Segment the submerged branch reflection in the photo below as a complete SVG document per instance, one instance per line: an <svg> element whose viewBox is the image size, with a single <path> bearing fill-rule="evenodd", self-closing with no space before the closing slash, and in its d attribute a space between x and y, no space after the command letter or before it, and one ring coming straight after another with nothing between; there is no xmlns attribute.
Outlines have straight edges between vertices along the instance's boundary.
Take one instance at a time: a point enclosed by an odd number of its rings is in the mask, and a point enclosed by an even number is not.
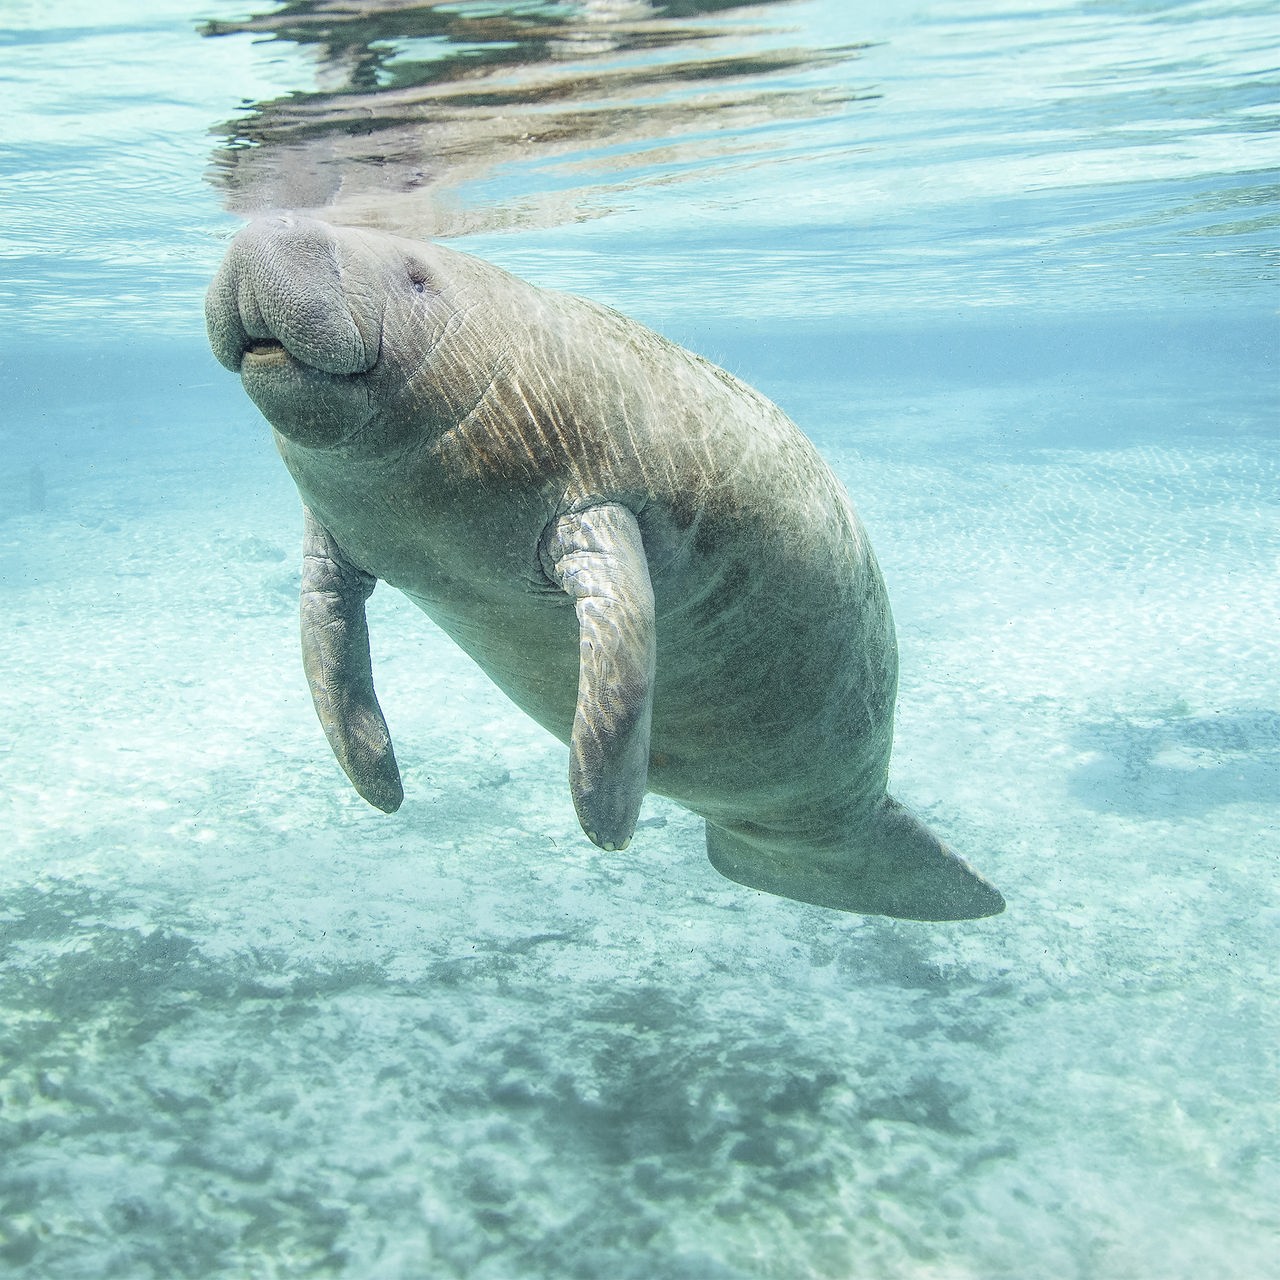
<svg viewBox="0 0 1280 1280"><path fill-rule="evenodd" d="M767 13L795 0L765 0L752 5L720 2L652 3L641 0L580 0L576 3L445 3L437 0L299 0L241 22L209 22L201 32L210 37L247 32L304 47L315 60L315 86L249 108L241 118L223 125L211 175L230 210L246 215L281 206L312 211L333 221L419 234L453 234L573 221L607 212L601 188L618 194L643 183L680 180L725 157L768 153L768 128L835 112L864 94L809 74L856 58L862 45L818 49L786 44L796 33L764 24ZM542 163L536 177L528 169L514 193L461 198L459 188L483 181L509 163Z"/></svg>

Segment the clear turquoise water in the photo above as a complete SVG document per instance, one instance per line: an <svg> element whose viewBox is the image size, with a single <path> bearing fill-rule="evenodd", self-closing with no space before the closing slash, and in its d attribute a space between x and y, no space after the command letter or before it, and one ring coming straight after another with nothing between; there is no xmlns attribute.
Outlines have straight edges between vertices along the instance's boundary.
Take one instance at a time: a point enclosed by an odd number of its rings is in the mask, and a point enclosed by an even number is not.
<svg viewBox="0 0 1280 1280"><path fill-rule="evenodd" d="M22 1277L903 1277L924 1280L1267 1277L1280 1236L1276 813L1280 754L1276 145L1279 21L1266 3L796 3L725 13L715 54L801 50L791 66L737 82L747 102L790 93L786 110L691 114L646 138L643 112L627 135L473 164L438 204L461 244L541 283L592 294L708 354L778 399L817 442L852 491L885 566L904 660L893 786L999 883L1010 910L979 924L931 926L838 916L744 891L710 870L692 817L650 798L632 849L608 858L580 838L564 782L564 750L516 713L412 608L383 591L370 604L378 682L405 770L408 801L390 820L362 806L329 758L302 685L295 630L299 510L256 411L204 349L200 295L237 223L208 177L227 124L323 79L314 46L199 29L244 15L235 4L73 3L0 9L0 1212L0 1270ZM382 74L455 45L388 45ZM684 56L671 47L616 55L619 68ZM705 84L653 94L700 107Z"/></svg>

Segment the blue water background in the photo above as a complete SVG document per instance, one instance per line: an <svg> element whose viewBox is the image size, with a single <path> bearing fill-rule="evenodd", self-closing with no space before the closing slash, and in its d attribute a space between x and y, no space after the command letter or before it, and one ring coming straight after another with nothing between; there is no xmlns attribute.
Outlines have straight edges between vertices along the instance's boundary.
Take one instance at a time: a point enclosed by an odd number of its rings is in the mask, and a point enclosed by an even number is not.
<svg viewBox="0 0 1280 1280"><path fill-rule="evenodd" d="M204 347L200 296L237 224L205 177L221 121L315 79L306 50L246 35L200 38L196 23L237 5L72 3L0 9L0 1269L18 1276L844 1277L1251 1280L1273 1274L1280 1231L1276 805L1280 795L1277 83L1280 18L1264 3L801 3L741 16L742 41L866 49L769 83L831 97L836 109L681 153L666 138L505 165L459 188L460 208L568 207L572 213L457 241L531 279L607 301L719 361L784 404L848 484L883 563L899 627L903 672L892 785L1003 889L1010 909L993 921L941 927L841 916L741 890L707 866L698 821L650 798L632 849L607 858L580 837L566 791L564 750L517 713L412 609L383 589L370 601L376 675L406 775L407 805L390 820L363 807L330 761L302 683L296 636L298 504L256 411Z"/></svg>

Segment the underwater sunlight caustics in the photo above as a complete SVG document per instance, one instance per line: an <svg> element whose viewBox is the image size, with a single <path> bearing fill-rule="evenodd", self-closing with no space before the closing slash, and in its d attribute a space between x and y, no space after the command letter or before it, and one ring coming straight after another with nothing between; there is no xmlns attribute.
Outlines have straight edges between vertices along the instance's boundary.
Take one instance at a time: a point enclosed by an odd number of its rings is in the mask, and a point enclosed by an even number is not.
<svg viewBox="0 0 1280 1280"><path fill-rule="evenodd" d="M236 237L207 295L207 324L213 349L266 416L304 503L303 656L315 706L335 754L362 797L393 812L404 792L372 680L365 602L379 579L396 586L451 636L513 701L570 747L571 794L584 832L606 852L628 846L646 789L670 797L706 819L708 857L723 875L759 890L840 910L928 920L978 918L1002 911L1003 897L886 791L897 680L897 650L889 604L878 564L845 490L797 427L772 403L727 373L616 312L581 299L536 288L483 261L428 243L286 215L254 221Z"/></svg>

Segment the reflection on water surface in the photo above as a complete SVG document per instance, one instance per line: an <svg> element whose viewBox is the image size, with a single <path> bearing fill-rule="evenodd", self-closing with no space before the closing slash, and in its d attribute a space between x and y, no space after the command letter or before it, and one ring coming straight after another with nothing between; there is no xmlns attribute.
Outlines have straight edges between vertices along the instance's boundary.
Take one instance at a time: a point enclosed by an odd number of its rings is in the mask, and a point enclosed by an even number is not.
<svg viewBox="0 0 1280 1280"><path fill-rule="evenodd" d="M673 181L696 175L715 157L757 153L769 125L835 112L861 95L853 88L803 84L798 73L850 61L864 45L806 49L784 25L790 0L748 6L729 3L646 3L641 0L589 0L576 4L339 3L308 0L238 22L208 22L201 30L209 37L251 32L306 48L315 58L315 87L256 104L224 128L213 174L231 210L243 214L284 206L320 212L332 220L423 234L451 234L570 221L606 210L597 202L589 213L578 187L625 186L648 180ZM465 204L455 190L513 161L552 160L591 151L591 172L575 178L572 165L550 190L480 207Z"/></svg>

